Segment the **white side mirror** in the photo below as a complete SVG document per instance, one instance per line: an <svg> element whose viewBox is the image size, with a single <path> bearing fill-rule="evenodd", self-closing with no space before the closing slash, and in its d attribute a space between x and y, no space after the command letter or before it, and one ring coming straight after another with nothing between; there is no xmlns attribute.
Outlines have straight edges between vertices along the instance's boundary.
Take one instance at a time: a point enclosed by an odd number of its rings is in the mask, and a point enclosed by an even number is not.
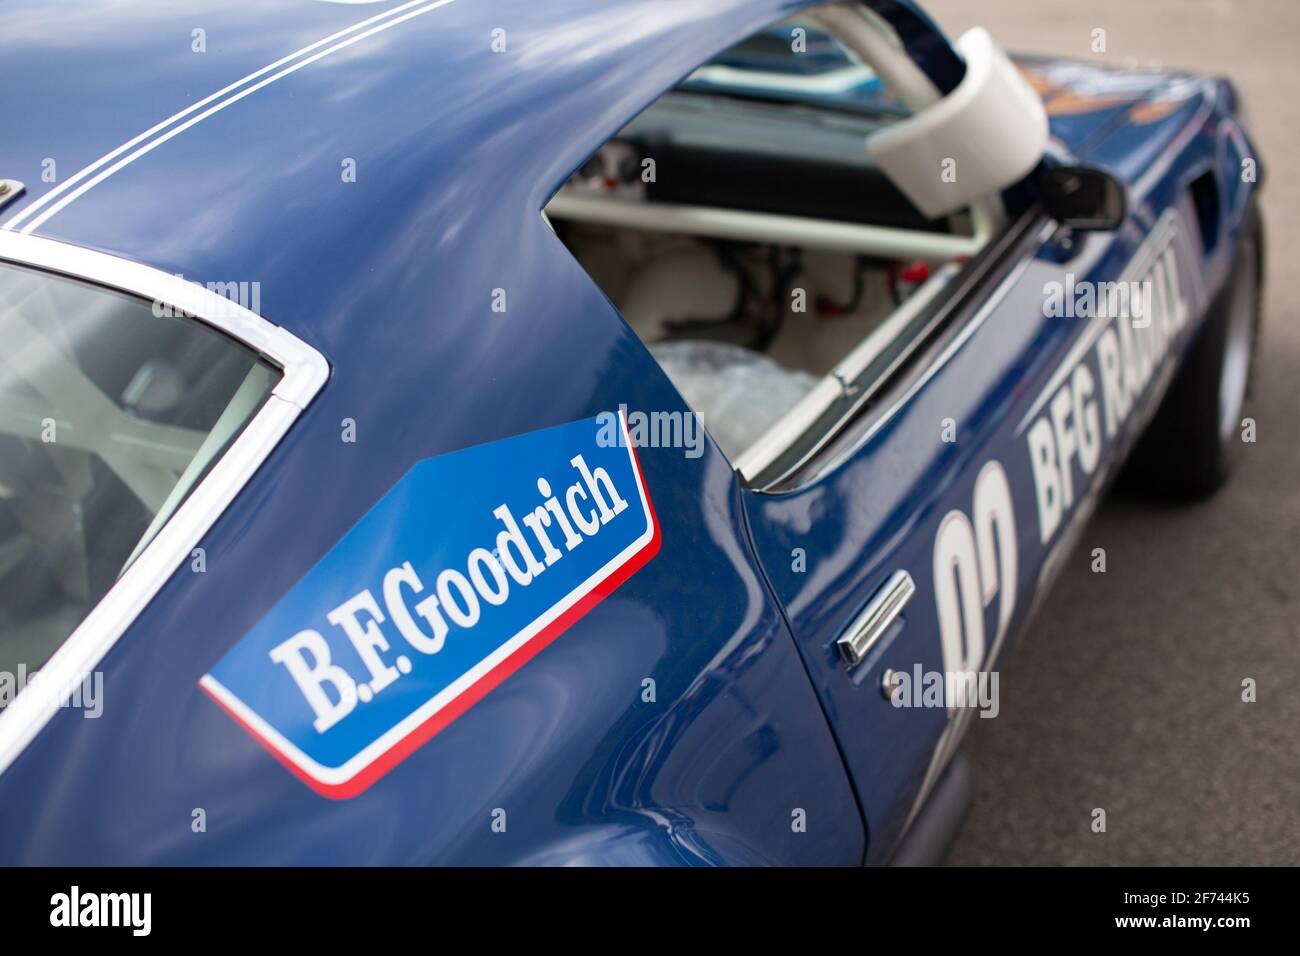
<svg viewBox="0 0 1300 956"><path fill-rule="evenodd" d="M1019 181L1037 166L1049 141L1049 126L1042 100L985 30L977 27L963 35L954 46L967 64L966 74L956 89L938 102L872 136L867 143L867 153L922 213L931 219L952 214Z"/></svg>

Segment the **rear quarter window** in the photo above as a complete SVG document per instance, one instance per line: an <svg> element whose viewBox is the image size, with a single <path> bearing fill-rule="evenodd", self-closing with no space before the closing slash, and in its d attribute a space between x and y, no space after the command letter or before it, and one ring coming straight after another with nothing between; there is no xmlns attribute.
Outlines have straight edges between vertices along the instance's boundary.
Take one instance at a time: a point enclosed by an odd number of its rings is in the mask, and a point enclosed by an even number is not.
<svg viewBox="0 0 1300 956"><path fill-rule="evenodd" d="M281 377L280 371L241 344L179 311L83 282L10 264L0 264L0 459L0 672L38 669L83 620L133 562L265 402Z"/></svg>

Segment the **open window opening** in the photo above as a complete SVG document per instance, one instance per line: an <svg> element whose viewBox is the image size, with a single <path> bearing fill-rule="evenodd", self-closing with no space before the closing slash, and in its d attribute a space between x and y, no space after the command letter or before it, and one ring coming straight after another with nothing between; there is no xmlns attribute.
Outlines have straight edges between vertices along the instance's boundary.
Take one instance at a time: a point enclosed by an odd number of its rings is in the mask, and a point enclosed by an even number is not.
<svg viewBox="0 0 1300 956"><path fill-rule="evenodd" d="M917 317L950 289L967 264L1007 226L998 187L945 208L900 179L898 155L876 157L869 144L942 99L906 54L890 26L858 6L834 5L771 28L727 51L651 104L595 153L547 205L546 214L557 234L627 320L746 481L762 474L811 429L825 427L828 412L861 387L863 375L876 374L901 337L917 334ZM998 185L1011 185L1029 170L1021 169ZM945 148L943 129L933 137L935 149ZM933 179L941 182L945 169L937 159Z"/></svg>

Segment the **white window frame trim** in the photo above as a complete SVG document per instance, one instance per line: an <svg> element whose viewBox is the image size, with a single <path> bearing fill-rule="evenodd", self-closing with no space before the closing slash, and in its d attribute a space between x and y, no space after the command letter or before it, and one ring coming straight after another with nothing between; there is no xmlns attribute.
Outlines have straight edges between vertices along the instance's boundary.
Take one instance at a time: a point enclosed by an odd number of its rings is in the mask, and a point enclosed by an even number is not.
<svg viewBox="0 0 1300 956"><path fill-rule="evenodd" d="M0 262L35 269L144 300L168 304L246 346L283 372L264 404L153 539L39 671L41 684L33 693L24 688L0 715L0 774L11 765L93 671L241 491L329 378L330 365L317 350L248 309L194 282L113 255L38 236L0 230Z"/></svg>

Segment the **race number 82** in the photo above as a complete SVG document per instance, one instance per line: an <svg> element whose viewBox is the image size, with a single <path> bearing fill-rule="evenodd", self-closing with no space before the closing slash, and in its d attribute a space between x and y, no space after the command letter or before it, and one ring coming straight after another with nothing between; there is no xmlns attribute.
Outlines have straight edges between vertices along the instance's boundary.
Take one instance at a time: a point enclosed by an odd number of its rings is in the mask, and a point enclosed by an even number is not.
<svg viewBox="0 0 1300 956"><path fill-rule="evenodd" d="M1013 503L1004 468L995 460L984 465L976 479L970 518L958 508L951 511L941 520L936 536L933 559L934 588L945 672L973 677L986 663L985 610L1000 594L994 650L1000 645L1015 607L1017 579L1017 549ZM958 681L957 686L967 686L967 681ZM950 716L955 702L949 701Z"/></svg>

